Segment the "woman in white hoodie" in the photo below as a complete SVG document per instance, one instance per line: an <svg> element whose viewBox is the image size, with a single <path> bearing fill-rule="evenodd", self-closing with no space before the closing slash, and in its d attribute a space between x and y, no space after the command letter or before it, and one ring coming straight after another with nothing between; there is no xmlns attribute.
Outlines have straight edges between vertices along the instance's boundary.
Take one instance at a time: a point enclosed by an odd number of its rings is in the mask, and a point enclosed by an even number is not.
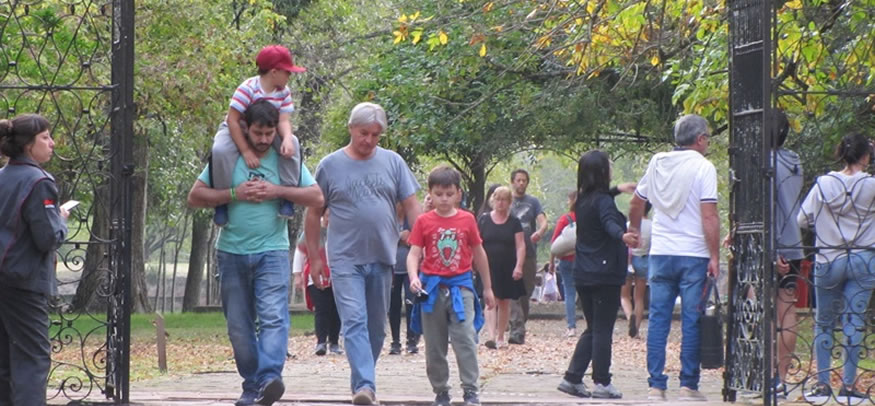
<svg viewBox="0 0 875 406"><path fill-rule="evenodd" d="M863 331L865 327L864 315L875 284L875 224L875 179L865 171L873 155L872 142L862 134L844 136L836 150L836 155L845 165L841 171L833 171L818 178L802 205L797 220L801 227L815 226L817 252L814 281L817 306L814 344L817 361L817 382L806 397L829 397L833 394L829 384L833 344L833 328L839 320L846 342L840 347L846 352L843 367L843 384L837 398L856 397L865 399L866 395L855 390L856 371L862 348Z"/></svg>

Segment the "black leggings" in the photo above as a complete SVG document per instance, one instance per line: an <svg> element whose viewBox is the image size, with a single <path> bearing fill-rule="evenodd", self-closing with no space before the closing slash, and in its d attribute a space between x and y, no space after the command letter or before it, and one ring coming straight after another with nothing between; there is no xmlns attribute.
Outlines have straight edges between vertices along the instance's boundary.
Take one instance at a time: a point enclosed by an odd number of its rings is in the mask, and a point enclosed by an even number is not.
<svg viewBox="0 0 875 406"><path fill-rule="evenodd" d="M315 287L315 285L309 285L307 289L314 307L315 313L315 328L317 339L317 343L323 343L338 344L338 341L341 323L335 302L332 287L321 290Z"/></svg>
<svg viewBox="0 0 875 406"><path fill-rule="evenodd" d="M572 383L580 383L590 363L592 363L592 380L598 384L607 385L611 383L611 376L610 372L613 330L620 304L620 286L577 286L577 292L586 321L586 329L579 338L568 369L565 374L565 379Z"/></svg>
<svg viewBox="0 0 875 406"><path fill-rule="evenodd" d="M404 274L394 274L392 282L389 315L389 320L392 337L392 343L400 343L400 326L402 301L403 299L405 309L407 338L408 342L413 341L417 338L410 328L410 317L413 305L406 302L414 300L409 288L408 276L405 272ZM402 289L404 292L404 298L402 299Z"/></svg>

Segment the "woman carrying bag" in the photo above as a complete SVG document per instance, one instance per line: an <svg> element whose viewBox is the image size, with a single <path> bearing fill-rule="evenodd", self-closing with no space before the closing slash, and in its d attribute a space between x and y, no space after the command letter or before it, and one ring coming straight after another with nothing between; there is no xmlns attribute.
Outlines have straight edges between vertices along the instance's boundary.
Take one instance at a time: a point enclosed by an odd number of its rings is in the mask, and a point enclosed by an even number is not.
<svg viewBox="0 0 875 406"><path fill-rule="evenodd" d="M637 246L637 235L626 231L626 218L618 210L609 191L609 184L611 176L610 161L606 153L598 150L586 152L580 159L578 165L578 196L575 207L577 222L577 236L574 269L574 281L588 327L579 339L564 378L557 389L575 396L617 399L622 397L622 393L612 385L610 373L613 329L620 303L620 288L625 282L627 263L627 245ZM581 380L592 361L592 378L595 386L591 393Z"/></svg>

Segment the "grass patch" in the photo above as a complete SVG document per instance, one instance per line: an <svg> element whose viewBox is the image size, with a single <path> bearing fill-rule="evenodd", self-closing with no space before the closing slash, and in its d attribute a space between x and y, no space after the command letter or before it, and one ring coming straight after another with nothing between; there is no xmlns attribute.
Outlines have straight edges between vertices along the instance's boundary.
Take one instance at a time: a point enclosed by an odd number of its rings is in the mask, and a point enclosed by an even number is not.
<svg viewBox="0 0 875 406"><path fill-rule="evenodd" d="M225 336L227 332L224 314L217 312L207 313L176 313L164 315L165 329L170 336L181 337L196 337L220 334ZM55 320L50 329L50 336L56 335L61 327L73 329L83 334L90 332L105 332L105 320L96 320L92 316L83 314L77 317L68 315L62 320ZM153 324L156 319L156 314L132 314L131 319L131 340L154 337L156 329ZM313 314L297 314L292 316L290 334L295 336L314 330L314 321Z"/></svg>
<svg viewBox="0 0 875 406"><path fill-rule="evenodd" d="M228 340L226 323L222 312L206 313L177 313L164 315L167 340L167 360L169 373L173 375L185 375L202 372L235 370L232 351ZM59 336L66 344L51 356L56 362L87 366L87 369L98 375L104 372L101 363L94 361L103 358L92 356L100 353L105 342L106 329L103 323L89 316L83 315L75 319L69 316L61 322L52 325L50 329L51 338ZM130 375L132 381L150 379L162 375L157 366L156 328L153 324L156 314L133 314L131 318L131 362ZM292 315L290 335L295 336L311 333L315 327L312 313ZM57 384L68 375L64 372L50 378L50 384ZM69 367L71 374L87 380L83 371ZM62 324L66 329L59 332Z"/></svg>

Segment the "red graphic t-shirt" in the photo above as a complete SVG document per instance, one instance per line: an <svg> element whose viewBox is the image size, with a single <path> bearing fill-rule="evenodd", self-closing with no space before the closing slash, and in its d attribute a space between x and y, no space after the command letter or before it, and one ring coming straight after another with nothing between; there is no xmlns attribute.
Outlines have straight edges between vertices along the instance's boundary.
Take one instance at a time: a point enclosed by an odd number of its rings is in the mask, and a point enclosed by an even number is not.
<svg viewBox="0 0 875 406"><path fill-rule="evenodd" d="M483 243L474 217L471 213L459 209L452 217L441 217L433 210L418 217L409 236L409 244L423 247L423 259L420 269L425 274L451 277L462 274L472 269L473 247Z"/></svg>

